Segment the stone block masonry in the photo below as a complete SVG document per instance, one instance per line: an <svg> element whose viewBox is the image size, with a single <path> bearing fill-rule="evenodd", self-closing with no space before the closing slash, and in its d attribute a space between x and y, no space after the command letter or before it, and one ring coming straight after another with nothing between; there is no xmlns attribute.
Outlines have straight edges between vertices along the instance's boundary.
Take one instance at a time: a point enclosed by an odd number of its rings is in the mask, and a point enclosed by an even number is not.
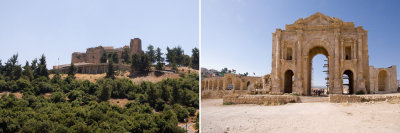
<svg viewBox="0 0 400 133"><path fill-rule="evenodd" d="M294 103L298 102L298 96L290 95L230 95L228 96L224 96L223 99L223 103L226 104L253 104L272 105L281 105L289 103Z"/></svg>

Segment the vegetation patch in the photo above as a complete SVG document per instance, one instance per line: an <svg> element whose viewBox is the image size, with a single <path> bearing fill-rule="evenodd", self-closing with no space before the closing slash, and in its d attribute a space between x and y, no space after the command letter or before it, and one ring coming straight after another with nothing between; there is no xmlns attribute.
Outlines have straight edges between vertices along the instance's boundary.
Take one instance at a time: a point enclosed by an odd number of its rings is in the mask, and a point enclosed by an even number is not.
<svg viewBox="0 0 400 133"><path fill-rule="evenodd" d="M129 79L122 79L114 78L114 72L107 72L106 78L97 79L97 82L91 82L87 80L75 80L75 73L76 69L71 68L67 77L63 78L57 72L50 78L49 73L46 67L46 59L43 54L39 60L34 59L31 63L26 62L25 66L21 67L17 61L18 55L15 55L3 65L0 60L0 92L18 92L23 94L21 100L12 94L0 96L0 132L58 132L62 133L67 132L185 132L182 128L178 126L178 122L182 122L189 117L196 117L196 111L199 107L198 91L199 92L198 74L187 74L179 78L173 79L164 79L158 83L146 82L136 84ZM129 99L124 107L114 105L109 102L110 99Z"/></svg>
<svg viewBox="0 0 400 133"><path fill-rule="evenodd" d="M224 102L223 105L232 105L234 103L230 102Z"/></svg>

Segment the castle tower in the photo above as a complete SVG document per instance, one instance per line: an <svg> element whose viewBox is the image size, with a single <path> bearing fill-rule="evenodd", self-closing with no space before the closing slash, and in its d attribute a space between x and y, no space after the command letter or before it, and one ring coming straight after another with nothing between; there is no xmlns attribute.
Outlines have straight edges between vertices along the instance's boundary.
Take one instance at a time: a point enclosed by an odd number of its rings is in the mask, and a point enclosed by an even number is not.
<svg viewBox="0 0 400 133"><path fill-rule="evenodd" d="M133 55L138 53L142 53L142 50L141 39L137 38L133 38L135 39L131 39L130 44L130 55Z"/></svg>

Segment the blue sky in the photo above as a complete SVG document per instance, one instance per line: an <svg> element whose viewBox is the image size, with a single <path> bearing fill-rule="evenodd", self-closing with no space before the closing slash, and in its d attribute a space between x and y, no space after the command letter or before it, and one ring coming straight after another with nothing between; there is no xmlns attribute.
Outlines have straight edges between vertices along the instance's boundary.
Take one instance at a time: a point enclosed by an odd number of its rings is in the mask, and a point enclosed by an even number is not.
<svg viewBox="0 0 400 133"><path fill-rule="evenodd" d="M252 74L254 72L258 75L263 75L271 72L271 62L272 34L276 28L280 28L284 29L286 24L291 24L300 18L305 18L317 12L320 12L326 15L339 18L346 22L354 22L356 26L362 26L368 31L370 64L376 67L388 67L392 65L396 65L400 68L400 43L400 28L398 24L400 21L400 1L390 0L381 1L375 0L337 0L333 1L323 0L245 0L202 0L202 40L201 63L202 67L213 68L219 70L224 67L236 69L240 73L248 72ZM315 56L313 66L320 66L313 69L319 73L313 73L313 85L324 85L324 75L322 72L322 67L324 56ZM399 68L398 70L398 77L400 77Z"/></svg>
<svg viewBox="0 0 400 133"><path fill-rule="evenodd" d="M26 60L30 61L41 56L43 52L47 58L48 68L58 64L69 64L71 61L71 54L74 52L85 52L86 48L100 46L98 45L120 47L129 44L130 39L135 38L142 38L142 50L146 50L149 44L162 48L164 53L167 46L173 47L180 45L185 50L185 54L191 55L191 49L199 45L198 37L199 33L198 1L192 0L171 0L167 1L161 0L121 0L117 1L101 0L38 0L33 1L27 0L0 0L0 58L4 64L13 54L19 53L19 63L25 65Z"/></svg>

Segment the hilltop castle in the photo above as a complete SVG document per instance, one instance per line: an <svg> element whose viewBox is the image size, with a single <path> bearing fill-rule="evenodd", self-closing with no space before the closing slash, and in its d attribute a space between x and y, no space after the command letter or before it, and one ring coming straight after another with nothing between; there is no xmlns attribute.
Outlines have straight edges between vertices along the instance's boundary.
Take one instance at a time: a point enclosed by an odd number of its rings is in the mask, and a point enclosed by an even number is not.
<svg viewBox="0 0 400 133"><path fill-rule="evenodd" d="M94 74L101 73L105 73L107 70L107 63L101 61L102 56L106 55L108 56L111 54L117 54L119 59L118 63L115 64L118 69L121 70L129 70L129 65L125 64L122 64L122 59L121 58L124 50L128 50L129 56L131 56L138 53L143 53L142 48L141 39L137 38L133 38L135 39L131 39L130 44L129 46L122 46L124 47L114 49L114 47L110 46L104 47L106 46L101 46L89 48L88 47L85 53L79 52L75 52L72 54L71 61L76 66L78 70L77 72L80 73ZM57 69L62 72L67 72L70 65L71 64L65 64L63 65L53 66L53 69Z"/></svg>

